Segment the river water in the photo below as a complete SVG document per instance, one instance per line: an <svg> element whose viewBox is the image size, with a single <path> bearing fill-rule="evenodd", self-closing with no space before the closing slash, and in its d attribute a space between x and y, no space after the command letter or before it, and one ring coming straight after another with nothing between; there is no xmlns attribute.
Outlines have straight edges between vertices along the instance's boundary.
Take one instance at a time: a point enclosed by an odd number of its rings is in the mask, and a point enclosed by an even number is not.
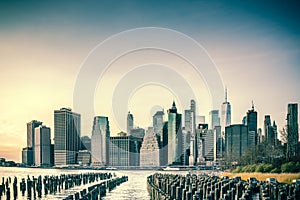
<svg viewBox="0 0 300 200"><path fill-rule="evenodd" d="M103 173L108 172L114 173L119 177L124 175L128 176L128 181L118 186L113 190L106 193L106 196L102 199L107 200L149 200L150 198L147 189L147 177L152 174L158 172L154 170L106 170L79 170L57 169L51 169L29 168L5 167L0 167L0 185L2 182L2 177L11 177L12 182L14 177L17 177L18 181L18 191L20 186L19 182L22 180L20 179L34 176L36 178L40 175L44 176L49 175L53 175L58 176L61 174L78 174L92 172L99 173L99 172ZM46 197L43 192L42 190L42 199L61 199L66 197L69 195L79 191L88 187L90 185L83 185L67 190L65 190L60 193L53 195L48 194ZM158 171L161 173L168 173L185 174L189 171L176 171L168 172ZM24 197L22 197L20 192L18 192L18 199L25 200L27 199L26 192Z"/></svg>

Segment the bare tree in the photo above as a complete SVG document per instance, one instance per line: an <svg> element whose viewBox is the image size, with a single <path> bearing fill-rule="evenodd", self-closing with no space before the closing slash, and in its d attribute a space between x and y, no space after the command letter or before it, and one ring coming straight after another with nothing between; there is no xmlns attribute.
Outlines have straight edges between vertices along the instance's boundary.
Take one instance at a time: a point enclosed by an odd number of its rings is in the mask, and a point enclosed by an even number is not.
<svg viewBox="0 0 300 200"><path fill-rule="evenodd" d="M288 129L284 128L280 131L280 139L282 142L283 143L287 143L288 141L288 135L287 130Z"/></svg>

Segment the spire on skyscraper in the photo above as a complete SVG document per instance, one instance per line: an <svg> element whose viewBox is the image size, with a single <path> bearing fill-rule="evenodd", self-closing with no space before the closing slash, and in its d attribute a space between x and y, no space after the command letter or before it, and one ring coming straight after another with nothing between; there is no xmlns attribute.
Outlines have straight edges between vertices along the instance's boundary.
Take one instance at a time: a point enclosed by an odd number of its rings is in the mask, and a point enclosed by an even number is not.
<svg viewBox="0 0 300 200"><path fill-rule="evenodd" d="M225 102L227 102L227 86L225 86Z"/></svg>
<svg viewBox="0 0 300 200"><path fill-rule="evenodd" d="M252 110L254 110L254 103L252 99Z"/></svg>

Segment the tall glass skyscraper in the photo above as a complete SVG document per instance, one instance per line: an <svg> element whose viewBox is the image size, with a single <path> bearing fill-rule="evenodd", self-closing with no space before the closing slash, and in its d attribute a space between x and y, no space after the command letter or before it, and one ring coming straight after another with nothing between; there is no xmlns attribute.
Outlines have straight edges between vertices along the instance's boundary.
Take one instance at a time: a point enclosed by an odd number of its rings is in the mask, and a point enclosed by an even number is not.
<svg viewBox="0 0 300 200"><path fill-rule="evenodd" d="M32 155L31 153L29 157L32 156L32 158L28 158L30 161L31 159L33 163L31 164L35 164L35 151L34 153L35 149L35 128L40 126L41 124L42 126L42 122L36 120L32 120L32 121L27 123L27 148L31 148L32 150Z"/></svg>
<svg viewBox="0 0 300 200"><path fill-rule="evenodd" d="M254 134L254 138L252 143L250 144L249 145L253 147L256 145L257 145L258 141L257 126L257 113L254 109L254 105L252 102L252 109L250 110L248 110L247 115L246 121L247 121L246 125L248 126L248 130L249 134L250 132Z"/></svg>
<svg viewBox="0 0 300 200"><path fill-rule="evenodd" d="M130 134L130 132L133 128L134 124L134 119L133 115L129 112L128 111L127 118L127 133Z"/></svg>
<svg viewBox="0 0 300 200"><path fill-rule="evenodd" d="M91 139L91 145L92 161L93 165L108 165L109 161L109 149L110 129L109 124L108 117L101 116L98 116L94 117L93 127Z"/></svg>
<svg viewBox="0 0 300 200"><path fill-rule="evenodd" d="M181 125L181 121L182 117L181 114L178 114L175 102L173 101L172 107L168 110L168 164L182 164L183 150L183 142Z"/></svg>
<svg viewBox="0 0 300 200"><path fill-rule="evenodd" d="M214 129L216 126L220 126L219 110L213 110L209 112L209 113L210 124L209 125L210 129Z"/></svg>
<svg viewBox="0 0 300 200"><path fill-rule="evenodd" d="M163 138L163 128L164 120L163 122L164 118L163 120L164 115L164 111L158 111L154 114L153 119L153 123L154 133L159 135L160 137L160 142L162 142Z"/></svg>
<svg viewBox="0 0 300 200"><path fill-rule="evenodd" d="M51 143L51 137L50 128L45 126L40 125L39 127L35 128L35 149L35 165L38 166L51 166L51 161L50 157L51 151L50 153Z"/></svg>
<svg viewBox="0 0 300 200"><path fill-rule="evenodd" d="M231 161L229 162L235 161L240 162L242 157L246 152L248 148L248 142L249 138L248 134L248 130L247 126L240 124L234 124L236 125L231 125L226 127L225 130L225 142L226 150L225 150L227 161Z"/></svg>
<svg viewBox="0 0 300 200"><path fill-rule="evenodd" d="M290 160L296 159L299 153L298 151L297 153L297 148L299 140L299 134L298 129L299 131L298 122L298 104L294 103L290 103L292 104L288 104L287 124L287 132L288 136L287 141L287 159Z"/></svg>
<svg viewBox="0 0 300 200"><path fill-rule="evenodd" d="M222 103L221 108L221 131L223 135L225 131L225 127L231 125L231 105L229 101L228 103L227 94L227 87L225 90L225 101Z"/></svg>
<svg viewBox="0 0 300 200"><path fill-rule="evenodd" d="M76 164L76 155L80 148L81 123L81 118L80 114L74 113L71 109L67 108L62 108L59 110L54 110L54 147L55 161L55 165L63 165Z"/></svg>

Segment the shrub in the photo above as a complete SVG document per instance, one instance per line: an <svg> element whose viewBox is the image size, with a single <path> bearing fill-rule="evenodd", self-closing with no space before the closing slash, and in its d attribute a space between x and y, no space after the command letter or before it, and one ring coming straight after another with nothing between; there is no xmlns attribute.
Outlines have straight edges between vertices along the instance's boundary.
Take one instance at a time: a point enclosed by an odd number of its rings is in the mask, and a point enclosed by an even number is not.
<svg viewBox="0 0 300 200"><path fill-rule="evenodd" d="M264 171L263 164L260 164L256 166L255 171L256 172L263 172Z"/></svg>
<svg viewBox="0 0 300 200"><path fill-rule="evenodd" d="M287 162L289 163L284 163L281 167L281 171L284 173L289 173L289 172L293 173L297 171L297 164L292 162Z"/></svg>
<svg viewBox="0 0 300 200"><path fill-rule="evenodd" d="M262 171L267 172L271 172L273 169L273 165L271 164L266 164L263 166L264 170Z"/></svg>
<svg viewBox="0 0 300 200"><path fill-rule="evenodd" d="M239 167L235 167L237 168L232 171L234 173L238 173L242 172L242 167L241 166L237 166Z"/></svg>
<svg viewBox="0 0 300 200"><path fill-rule="evenodd" d="M269 172L274 173L280 173L282 171L280 169L276 168L273 169Z"/></svg>

